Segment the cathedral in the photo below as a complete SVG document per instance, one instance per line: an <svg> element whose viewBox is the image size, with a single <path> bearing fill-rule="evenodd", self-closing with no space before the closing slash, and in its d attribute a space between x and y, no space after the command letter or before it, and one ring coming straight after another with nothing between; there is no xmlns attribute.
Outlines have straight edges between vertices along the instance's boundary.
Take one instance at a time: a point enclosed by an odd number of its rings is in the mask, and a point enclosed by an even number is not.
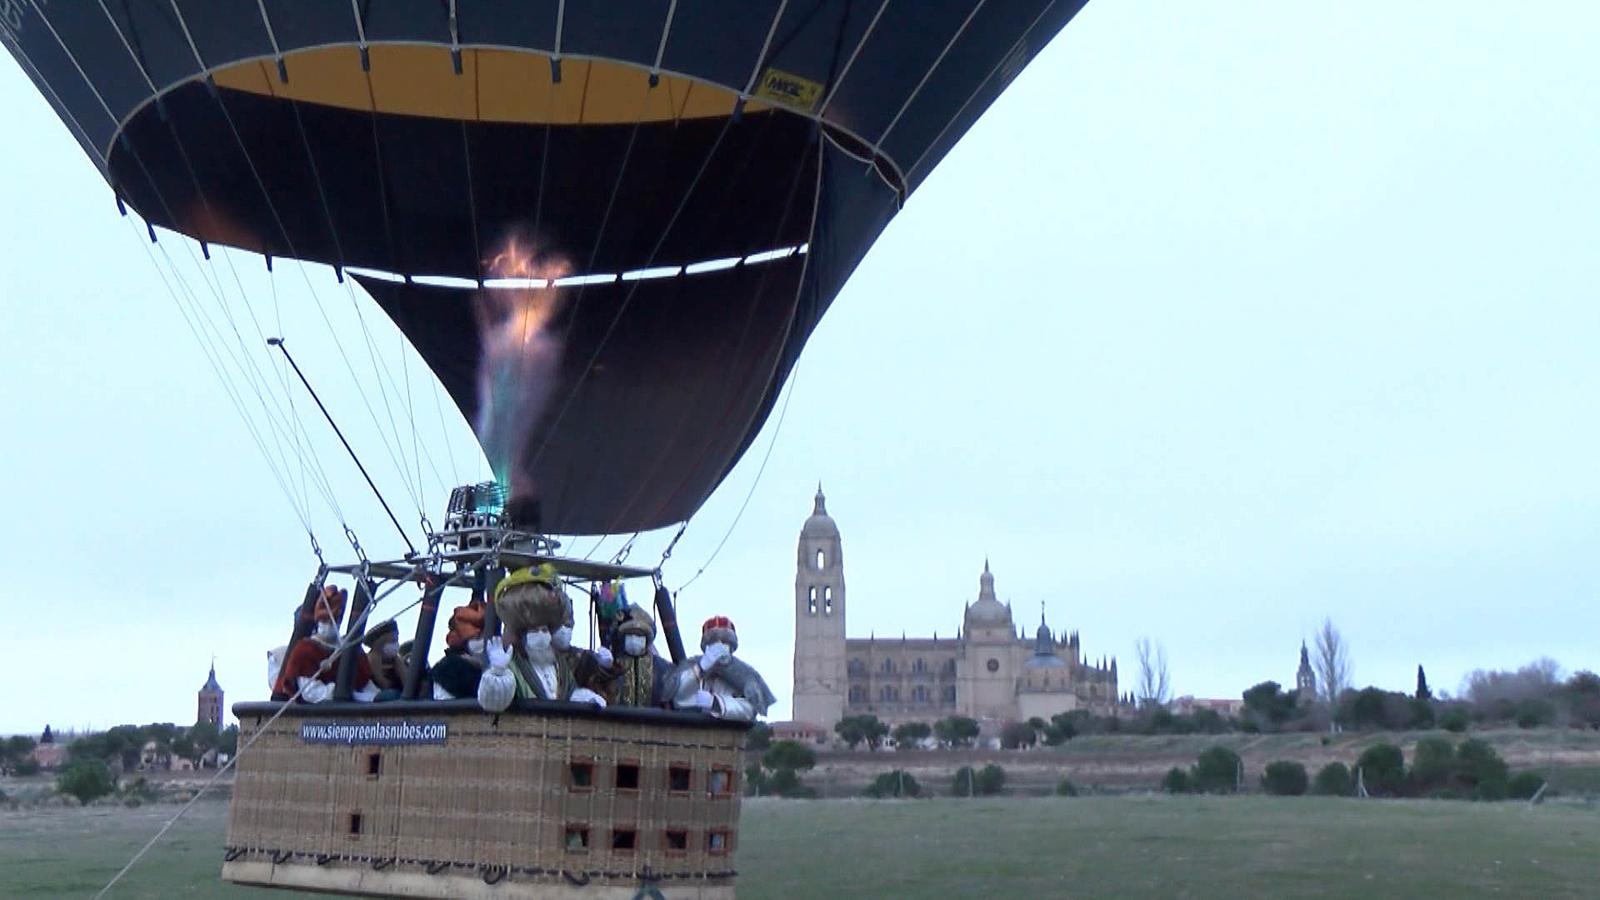
<svg viewBox="0 0 1600 900"><path fill-rule="evenodd" d="M1082 709L1099 714L1112 713L1119 703L1116 661L1092 663L1081 655L1078 634L1054 636L1042 617L1035 635L1029 639L1014 622L1011 606L997 599L994 576L985 561L976 600L967 604L956 637L849 638L846 629L846 596L840 531L826 509L825 498L819 485L812 515L805 521L799 538L795 587L794 720L828 730L844 716L870 714L886 722L932 721L956 715L992 722L1018 721Z"/></svg>

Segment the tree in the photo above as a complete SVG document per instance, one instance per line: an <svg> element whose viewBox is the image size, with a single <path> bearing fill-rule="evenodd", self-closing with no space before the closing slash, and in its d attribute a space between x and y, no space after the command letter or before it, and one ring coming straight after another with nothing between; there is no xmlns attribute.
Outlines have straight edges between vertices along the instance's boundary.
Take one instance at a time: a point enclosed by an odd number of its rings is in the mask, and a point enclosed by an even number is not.
<svg viewBox="0 0 1600 900"><path fill-rule="evenodd" d="M1191 782L1194 790L1205 793L1233 793L1238 789L1242 762L1237 753L1230 749L1219 745L1211 747L1199 754L1197 762L1191 775Z"/></svg>
<svg viewBox="0 0 1600 900"><path fill-rule="evenodd" d="M918 746L933 733L930 725L924 722L909 722L896 726L893 730L892 735L898 746L902 748L913 748Z"/></svg>
<svg viewBox="0 0 1600 900"><path fill-rule="evenodd" d="M960 716L951 716L933 723L933 734L941 743L951 747L965 746L978 737L981 731L976 720Z"/></svg>
<svg viewBox="0 0 1600 900"><path fill-rule="evenodd" d="M50 725L47 724L45 727L40 739L39 743L44 744L53 744L55 740L53 732Z"/></svg>
<svg viewBox="0 0 1600 900"><path fill-rule="evenodd" d="M237 724L231 724L219 734L218 752L231 758L237 755L239 729Z"/></svg>
<svg viewBox="0 0 1600 900"><path fill-rule="evenodd" d="M1353 792L1353 783L1350 769L1342 762L1333 762L1323 767L1318 773L1312 785L1312 793L1327 796L1350 796Z"/></svg>
<svg viewBox="0 0 1600 900"><path fill-rule="evenodd" d="M773 728L765 722L755 722L750 728L749 732L744 733L744 749L761 753L773 743Z"/></svg>
<svg viewBox="0 0 1600 900"><path fill-rule="evenodd" d="M1306 793L1308 785L1308 776L1304 765L1298 762L1280 760L1267 764L1261 778L1261 786L1266 793L1283 796L1298 796Z"/></svg>
<svg viewBox="0 0 1600 900"><path fill-rule="evenodd" d="M208 722L198 722L188 730L188 736L193 744L195 755L192 760L197 766L204 756L217 748L220 740L220 735L215 725Z"/></svg>
<svg viewBox="0 0 1600 900"><path fill-rule="evenodd" d="M1001 729L1000 740L1001 746L1006 749L1016 749L1025 748L1033 745L1037 737L1035 730L1027 722L1012 722L1007 724Z"/></svg>
<svg viewBox="0 0 1600 900"><path fill-rule="evenodd" d="M1399 747L1390 743L1379 743L1368 747L1358 758L1356 767L1360 774L1361 781L1371 795L1392 797L1403 796L1406 786L1406 773L1403 753Z"/></svg>
<svg viewBox="0 0 1600 900"><path fill-rule="evenodd" d="M80 803L85 805L102 796L108 795L115 790L116 782L105 762L99 758L85 757L76 760L69 764L57 777L57 789L62 793L75 797Z"/></svg>
<svg viewBox="0 0 1600 900"><path fill-rule="evenodd" d="M1415 697L1420 700L1432 700L1432 693L1428 686L1428 684L1423 667L1420 663L1417 668L1417 677Z"/></svg>
<svg viewBox="0 0 1600 900"><path fill-rule="evenodd" d="M1315 652L1313 667L1316 672L1321 698L1331 711L1336 707L1342 694L1350 686L1352 671L1347 643L1330 618L1326 618L1314 636Z"/></svg>
<svg viewBox="0 0 1600 900"><path fill-rule="evenodd" d="M797 741L781 740L772 743L762 757L762 765L773 772L769 777L764 777L762 786L768 794L786 797L815 797L815 791L801 783L798 773L813 768L816 761L815 752L809 747Z"/></svg>
<svg viewBox="0 0 1600 900"><path fill-rule="evenodd" d="M875 748L889 732L888 727L873 715L847 716L835 724L835 731L844 742L853 750L860 743L866 743L869 749Z"/></svg>
<svg viewBox="0 0 1600 900"><path fill-rule="evenodd" d="M188 732L183 732L173 739L170 751L177 757L194 762L200 755L197 751L193 740Z"/></svg>
<svg viewBox="0 0 1600 900"><path fill-rule="evenodd" d="M1284 691L1276 681L1266 681L1252 687L1244 692L1242 696L1245 708L1256 716L1259 723L1270 726L1274 729L1289 720L1294 714L1297 702L1297 693Z"/></svg>
<svg viewBox="0 0 1600 900"><path fill-rule="evenodd" d="M808 770L814 767L816 763L815 752L809 747L797 741L789 740L774 741L762 757L762 763L767 769L801 771Z"/></svg>
<svg viewBox="0 0 1600 900"><path fill-rule="evenodd" d="M1136 697L1140 707L1155 706L1164 706L1171 700L1170 676L1164 645L1154 643L1147 637L1141 637L1136 642L1136 653L1139 669Z"/></svg>

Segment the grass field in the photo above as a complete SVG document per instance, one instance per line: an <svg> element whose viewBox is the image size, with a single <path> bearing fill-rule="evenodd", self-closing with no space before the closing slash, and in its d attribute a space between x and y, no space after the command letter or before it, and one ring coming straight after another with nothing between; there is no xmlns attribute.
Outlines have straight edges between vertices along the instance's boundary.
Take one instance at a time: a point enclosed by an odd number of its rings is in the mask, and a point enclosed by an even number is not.
<svg viewBox="0 0 1600 900"><path fill-rule="evenodd" d="M1096 896L1271 897L1336 896L1471 897L1480 896L1595 897L1600 883L1600 805L1573 803L1530 805L1260 797L1172 797L1131 795L1118 797L898 801L746 801L738 860L741 898L866 897ZM127 810L113 807L0 813L0 897L86 896L98 889L174 810L167 806ZM277 896L226 886L217 880L227 810L224 802L201 802L111 895L128 898Z"/></svg>

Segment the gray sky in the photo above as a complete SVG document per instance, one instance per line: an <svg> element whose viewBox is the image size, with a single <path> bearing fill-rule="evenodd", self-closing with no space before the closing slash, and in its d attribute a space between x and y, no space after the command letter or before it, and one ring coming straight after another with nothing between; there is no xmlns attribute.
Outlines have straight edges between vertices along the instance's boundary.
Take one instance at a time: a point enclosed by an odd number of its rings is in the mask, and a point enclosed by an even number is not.
<svg viewBox="0 0 1600 900"><path fill-rule="evenodd" d="M1263 678L1292 681L1299 642L1326 613L1348 634L1357 682L1409 690L1418 662L1448 691L1471 669L1553 656L1568 669L1600 667L1596 526L1600 508L1600 303L1600 55L1600 8L1588 3L1092 4L1034 62L911 199L835 303L801 358L781 432L748 511L713 566L679 597L685 623L727 612L788 713L795 543L819 478L843 533L851 635L953 633L987 555L1001 595L1030 629L1044 600L1052 626L1080 629L1086 654L1119 656L1129 685L1133 642L1143 634L1167 644L1177 692L1230 697ZM170 261L209 307L205 278L216 279L276 397L283 388L238 299L234 275L266 332L284 333L408 524L416 522L414 429L426 510L441 519L445 486L484 475L469 432L371 302L359 296L362 317L398 388L384 405L351 298L326 269L281 263L269 280L258 258L230 253L201 270L194 248L169 235L153 250L8 54L0 65L0 289L5 297L0 342L0 539L13 555L3 599L1 732L163 720L189 722L212 653L230 701L265 696L264 651L286 638L292 608L314 566L304 532L159 277ZM665 571L677 587L707 559L745 499L777 418L691 525ZM390 527L318 420L304 421L345 516L374 555L400 549ZM349 556L333 512L309 489L312 524L331 556ZM641 537L632 561L657 559L671 532ZM318 301L349 351L353 379L331 341Z"/></svg>

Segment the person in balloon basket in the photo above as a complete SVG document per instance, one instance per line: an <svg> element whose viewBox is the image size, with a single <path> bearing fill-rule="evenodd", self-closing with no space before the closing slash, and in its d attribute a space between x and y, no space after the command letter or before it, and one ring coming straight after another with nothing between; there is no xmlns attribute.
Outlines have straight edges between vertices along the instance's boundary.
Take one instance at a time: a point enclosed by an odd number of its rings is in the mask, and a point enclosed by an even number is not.
<svg viewBox="0 0 1600 900"><path fill-rule="evenodd" d="M653 617L640 605L630 604L612 631L616 652L613 671L612 702L622 706L639 707L666 707L672 699L673 664L656 654L653 649L656 627Z"/></svg>
<svg viewBox="0 0 1600 900"><path fill-rule="evenodd" d="M298 692L301 702L322 703L332 699L339 661L332 657L340 642L339 626L348 598L348 592L329 585L323 589L314 606L314 625L311 633L294 644L284 662L274 691L275 695L290 696ZM370 702L376 698L378 690L374 684L366 655L352 649L356 656L356 669L352 699L362 702Z"/></svg>
<svg viewBox="0 0 1600 900"><path fill-rule="evenodd" d="M486 643L483 633L485 618L485 605L481 597L474 597L467 605L456 607L448 621L445 638L446 648L442 656L429 671L432 682L432 697L437 700L469 699L477 696L481 678L486 664Z"/></svg>
<svg viewBox="0 0 1600 900"><path fill-rule="evenodd" d="M551 642L561 660L571 669L575 688L585 688L602 698L608 705L615 695L616 671L612 651L602 645L596 652L572 645L575 621L573 605L569 596L563 590L562 595L564 614L563 623L552 634Z"/></svg>
<svg viewBox="0 0 1600 900"><path fill-rule="evenodd" d="M406 660L399 640L397 624L392 620L388 620L371 629L362 640L368 648L366 657L373 683L378 689L376 700L380 702L399 699L406 680Z"/></svg>
<svg viewBox="0 0 1600 900"><path fill-rule="evenodd" d="M699 710L720 718L750 721L766 712L776 699L758 672L752 666L733 657L738 645L736 629L731 620L724 616L714 616L703 623L701 642L702 654L687 660L675 670L672 676L673 705L679 709Z"/></svg>
<svg viewBox="0 0 1600 900"><path fill-rule="evenodd" d="M605 707L606 700L592 689L581 685L575 678L575 655L559 651L553 640L564 624L566 603L557 573L548 563L536 568L524 568L511 573L496 586L494 604L504 626L504 637L487 641L485 648L487 665L476 692L480 706L487 711L500 712L510 707L514 699L569 700Z"/></svg>

